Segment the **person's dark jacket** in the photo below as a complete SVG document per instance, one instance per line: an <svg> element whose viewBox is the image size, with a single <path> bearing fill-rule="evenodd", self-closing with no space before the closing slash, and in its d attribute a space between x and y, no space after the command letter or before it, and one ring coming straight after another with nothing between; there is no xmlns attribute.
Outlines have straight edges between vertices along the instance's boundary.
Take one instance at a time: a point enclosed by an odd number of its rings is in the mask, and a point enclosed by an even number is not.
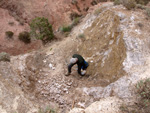
<svg viewBox="0 0 150 113"><path fill-rule="evenodd" d="M79 60L77 62L73 64L69 64L68 67L68 72L71 73L71 69L73 65L77 64L78 66L78 72L81 76L82 75L81 72L81 67L85 65L84 63L84 59L81 55L77 54L75 54L71 57L76 58Z"/></svg>

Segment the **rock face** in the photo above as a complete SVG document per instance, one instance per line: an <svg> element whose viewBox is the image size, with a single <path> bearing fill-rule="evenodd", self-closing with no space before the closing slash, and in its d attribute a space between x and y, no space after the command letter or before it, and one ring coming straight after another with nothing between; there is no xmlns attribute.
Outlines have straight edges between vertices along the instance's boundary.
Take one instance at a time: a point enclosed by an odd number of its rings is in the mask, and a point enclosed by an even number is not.
<svg viewBox="0 0 150 113"><path fill-rule="evenodd" d="M119 16L115 15L115 12L111 11L112 10L108 10L103 12L101 12L92 23L92 25L86 29L83 33L85 35L85 39L82 45L80 46L79 47L79 51L77 51L81 54L89 61L90 65L88 69L89 70L88 73L93 76L100 77L101 77L101 79L107 80L110 82L109 83L114 81L121 77L123 75L122 64L126 56L126 50L125 45L123 39L123 32L121 31L119 31L120 20ZM98 9L101 10L103 9Z"/></svg>
<svg viewBox="0 0 150 113"><path fill-rule="evenodd" d="M38 112L38 107L37 105L32 103L32 101L31 101L27 98L25 96L21 89L14 82L6 77L3 77L1 74L0 77L0 98L1 96L0 101L1 105L0 106L0 112L3 113L12 113L16 112L21 113L31 113Z"/></svg>
<svg viewBox="0 0 150 113"><path fill-rule="evenodd" d="M100 67L101 66L98 71L94 71L97 70L97 66L96 68L90 68L93 69L89 71L100 72L102 69L106 75L110 72L108 67L104 67L107 68L103 70L103 66L110 66L111 68L111 64L113 64L112 69L114 69L110 75L113 75L114 71L120 71L115 69L118 65L118 63L115 67L116 62L112 62L114 61L120 58L122 58L118 61L121 63L122 70L126 73L122 73L123 77L120 78L114 82L110 84L105 87L90 87L80 88L76 89L77 91L84 95L85 99L88 95L88 97L93 97L100 100L99 102L94 103L88 107L84 109L77 109L76 107L75 112L74 111L74 109L70 111L70 113L74 113L80 110L81 111L86 113L109 112L116 113L120 113L119 109L120 103L123 99L124 103L128 102L132 102L131 103L135 101L136 95L134 92L135 87L134 87L137 82L138 81L145 78L149 78L149 68L150 64L149 63L150 59L149 54L149 42L150 42L148 38L146 38L150 36L149 29L149 23L146 16L141 10L132 11L132 12L126 10L124 7L120 6L116 6L103 11L98 15L100 15L100 19L108 15L105 13L110 11L112 13L114 10L114 14L111 18L111 20L114 20L114 17L119 17L119 21L116 31L121 33L119 40L115 42L119 42L120 39L120 43L120 47L116 49L113 46L114 41L111 41L111 37L109 40L111 42L106 42L106 48L108 48L113 47L111 50L115 49L117 54L113 54L112 58L110 62L108 57L111 57L112 51L107 51L104 47L103 49L107 53L102 53L97 57L101 59ZM91 48L95 46L95 42L93 45L89 43L90 47L87 43L88 39L97 41L97 43L100 43L106 40L108 37L107 33L109 34L111 32L107 32L105 35L101 35L103 34L103 28L110 29L112 25L115 25L115 23L112 24L108 22L107 21L106 26L103 26L99 32L96 32L92 33L94 30L95 26L100 23L95 23L95 20L97 20L97 18L93 16L90 21L85 21L91 25L87 25L85 23L82 27L78 28L78 29L80 33L84 33L85 35L85 40L82 40L83 42L81 46L80 45L78 51L85 55L85 57L92 53L93 54L89 56L91 56L97 52L94 53L94 49L88 50L89 47ZM108 103L114 99L110 99L112 96L117 96L116 101L119 100L118 104L115 105L116 109L112 109L115 108ZM98 39L97 34L100 34L100 38L104 39L99 42L94 38L97 37ZM98 58L95 56L93 56L92 63L94 62L95 58ZM106 60L106 62L102 62L104 61L103 59L105 55L107 56L105 60ZM107 105L106 107L104 103L102 103L106 101ZM109 27L107 28L107 23L109 23ZM143 24L142 28L139 24ZM115 43L116 47L119 43ZM104 19L106 20L110 18L109 17ZM101 25L105 24L105 22L104 21ZM106 100L101 99L106 97ZM85 52L90 51L89 54ZM123 47L123 50L119 49ZM108 97L110 100L108 101L107 102ZM98 77L97 77L95 81L96 82ZM107 60L109 62L111 63L107 63ZM102 107L101 104L105 106ZM114 35L109 35L112 36L116 36ZM113 57L116 57L115 60ZM99 56L103 56L102 58ZM100 22L104 20L99 21ZM88 35L86 35L87 32ZM98 51L102 49L97 50ZM85 31L87 30L88 32ZM83 50L81 49L84 48Z"/></svg>

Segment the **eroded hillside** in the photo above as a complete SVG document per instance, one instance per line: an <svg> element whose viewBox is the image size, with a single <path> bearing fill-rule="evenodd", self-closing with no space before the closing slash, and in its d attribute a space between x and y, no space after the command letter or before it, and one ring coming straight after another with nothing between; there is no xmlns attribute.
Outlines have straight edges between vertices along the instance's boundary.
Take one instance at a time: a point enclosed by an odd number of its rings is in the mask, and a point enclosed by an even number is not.
<svg viewBox="0 0 150 113"><path fill-rule="evenodd" d="M25 44L18 39L19 32L20 33L24 31L30 32L29 22L30 23L32 22L30 21L36 17L44 17L48 19L50 23L53 27L54 32L56 33L60 27L64 25L68 25L73 19L77 17L83 16L88 13L87 12L90 6L92 6L92 1L94 0L88 0L84 1L80 0L76 1L77 0L59 0L55 1L51 0L44 0L46 1L40 0L26 0L28 1L20 0L21 1L13 0L1 0L0 3L0 32L1 30L0 38L0 52L7 52L13 55L23 54L30 51L39 49L39 48L43 47L41 41L33 40L32 40L30 44ZM13 37L10 39L4 34L8 31L10 31L14 33ZM93 5L94 5L98 4L97 3L96 1Z"/></svg>
<svg viewBox="0 0 150 113"><path fill-rule="evenodd" d="M59 113L80 113L97 113L101 112L108 113L110 112L115 113L121 113L119 106L123 103L134 102L136 95L134 92L133 87L138 80L148 77L150 77L149 72L150 65L149 50L150 46L149 45L150 41L148 37L150 36L150 30L149 26L150 21L145 14L143 10L128 11L123 5L115 6L110 2L96 7L95 11L89 13L86 17L82 19L81 23L74 28L68 37L61 41L53 42L48 46L37 51L17 56L12 56L10 62L0 62L0 74L2 86L0 91L5 93L0 93L2 98L0 101L1 104L0 111L7 113L15 112L22 113L34 113L38 112L39 108L45 109L48 105ZM85 59L89 62L89 65L86 76L82 77L78 76L76 66L73 66L72 73L69 77L64 76L66 71L69 60L74 53L82 54ZM21 100L21 95L25 95L25 101L22 105ZM7 93L9 93L17 96L4 96L7 91L11 91ZM24 104L28 108L35 108L33 109L21 109ZM7 101L12 101L12 105L7 106ZM10 81L13 85L9 87ZM142 27L138 25L142 23ZM5 88L9 90L4 91ZM20 91L14 91L16 89ZM82 37L79 35L82 34Z"/></svg>

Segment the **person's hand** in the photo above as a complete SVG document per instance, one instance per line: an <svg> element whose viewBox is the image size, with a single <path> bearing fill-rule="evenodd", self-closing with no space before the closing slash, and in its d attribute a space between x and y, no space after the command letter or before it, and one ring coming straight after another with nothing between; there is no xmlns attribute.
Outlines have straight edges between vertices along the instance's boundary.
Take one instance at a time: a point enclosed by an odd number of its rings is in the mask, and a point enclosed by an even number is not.
<svg viewBox="0 0 150 113"><path fill-rule="evenodd" d="M86 72L85 70L81 72L81 75L84 76Z"/></svg>

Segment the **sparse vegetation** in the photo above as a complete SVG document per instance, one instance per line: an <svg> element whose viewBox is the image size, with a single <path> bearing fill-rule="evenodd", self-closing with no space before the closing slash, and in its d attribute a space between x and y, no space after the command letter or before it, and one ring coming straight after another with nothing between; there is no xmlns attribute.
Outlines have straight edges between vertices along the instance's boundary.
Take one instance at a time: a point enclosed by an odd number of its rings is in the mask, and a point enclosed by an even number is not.
<svg viewBox="0 0 150 113"><path fill-rule="evenodd" d="M150 17L150 8L147 8L146 11L147 16Z"/></svg>
<svg viewBox="0 0 150 113"><path fill-rule="evenodd" d="M139 8L144 9L146 8L142 5L146 5L149 1L150 0L111 0L114 1L114 5L118 5L122 4L129 10L130 10L136 7ZM137 4L137 5L136 6L136 4Z"/></svg>
<svg viewBox="0 0 150 113"><path fill-rule="evenodd" d="M73 20L76 18L83 16L78 14L79 13L73 12L70 14L70 19Z"/></svg>
<svg viewBox="0 0 150 113"><path fill-rule="evenodd" d="M145 6L140 4L138 4L137 3L136 8L143 9L141 10L145 9Z"/></svg>
<svg viewBox="0 0 150 113"><path fill-rule="evenodd" d="M147 80L142 80L139 82L138 82L137 86L138 94L140 95L141 99L140 104L144 107L150 106L150 79L145 79Z"/></svg>
<svg viewBox="0 0 150 113"><path fill-rule="evenodd" d="M80 19L79 17L78 17L74 19L71 25L72 27L77 25L79 23Z"/></svg>
<svg viewBox="0 0 150 113"><path fill-rule="evenodd" d="M123 2L123 5L129 10L130 10L136 7L136 3L135 0L127 0Z"/></svg>
<svg viewBox="0 0 150 113"><path fill-rule="evenodd" d="M94 15L98 15L103 11L105 11L103 10L107 8L106 7L103 7L99 8L94 11Z"/></svg>
<svg viewBox="0 0 150 113"><path fill-rule="evenodd" d="M144 5L148 4L149 0L135 0L137 4L141 4Z"/></svg>
<svg viewBox="0 0 150 113"><path fill-rule="evenodd" d="M80 22L80 18L75 18L70 25L64 26L63 25L60 29L61 32L65 33L66 32L70 32L74 26L75 26Z"/></svg>
<svg viewBox="0 0 150 113"><path fill-rule="evenodd" d="M133 105L122 105L120 106L120 110L121 110L125 113L149 113L150 109L149 105L150 107L150 79L148 78L149 79L142 80L138 82L136 86L137 92L139 96L139 100Z"/></svg>
<svg viewBox="0 0 150 113"><path fill-rule="evenodd" d="M10 61L10 55L9 54L5 52L1 52L0 55L0 61Z"/></svg>
<svg viewBox="0 0 150 113"><path fill-rule="evenodd" d="M92 6L97 5L97 1L95 0L93 0L91 3L91 5L94 5Z"/></svg>
<svg viewBox="0 0 150 113"><path fill-rule="evenodd" d="M73 0L71 1L72 5L76 5L78 3L77 0Z"/></svg>
<svg viewBox="0 0 150 113"><path fill-rule="evenodd" d="M78 35L77 38L85 38L85 35L82 33Z"/></svg>
<svg viewBox="0 0 150 113"><path fill-rule="evenodd" d="M62 26L60 29L61 32L70 32L72 28L72 26L70 25L66 26Z"/></svg>
<svg viewBox="0 0 150 113"><path fill-rule="evenodd" d="M45 108L47 109L40 109L38 113L56 113L56 111L49 106L47 107Z"/></svg>
<svg viewBox="0 0 150 113"><path fill-rule="evenodd" d="M12 38L14 34L12 31L6 31L5 34L8 38Z"/></svg>
<svg viewBox="0 0 150 113"><path fill-rule="evenodd" d="M30 33L25 31L20 33L19 34L18 38L19 36L19 40L20 40L27 44L31 42Z"/></svg>
<svg viewBox="0 0 150 113"><path fill-rule="evenodd" d="M115 0L114 3L114 5L120 5L121 4L120 0Z"/></svg>
<svg viewBox="0 0 150 113"><path fill-rule="evenodd" d="M33 19L31 23L30 24L31 31L31 35L37 39L39 39L43 41L43 42L48 41L54 38L54 36L52 26L48 21L49 20L43 17L38 17L34 19Z"/></svg>
<svg viewBox="0 0 150 113"><path fill-rule="evenodd" d="M14 22L8 22L9 25L13 26L14 24Z"/></svg>

